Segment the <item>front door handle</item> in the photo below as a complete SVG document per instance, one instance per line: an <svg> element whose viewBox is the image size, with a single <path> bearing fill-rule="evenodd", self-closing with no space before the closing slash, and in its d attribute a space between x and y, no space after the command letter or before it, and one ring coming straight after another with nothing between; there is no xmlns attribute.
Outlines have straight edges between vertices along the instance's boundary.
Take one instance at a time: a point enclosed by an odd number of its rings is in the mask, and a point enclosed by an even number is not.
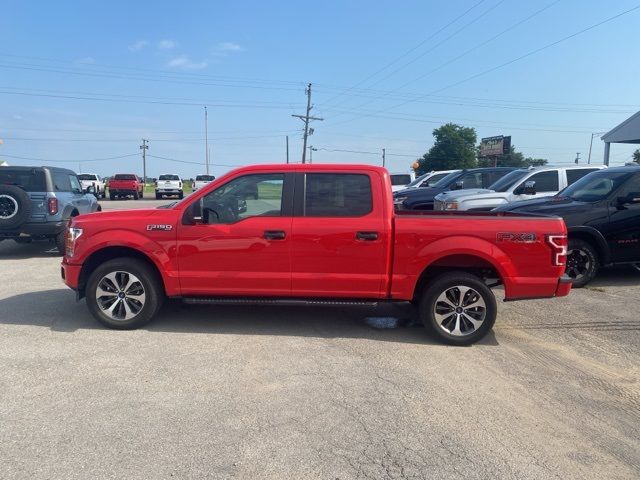
<svg viewBox="0 0 640 480"><path fill-rule="evenodd" d="M357 240L366 241L374 241L378 239L378 232L368 231L360 231L356 233L356 238Z"/></svg>
<svg viewBox="0 0 640 480"><path fill-rule="evenodd" d="M265 230L263 236L264 239L269 240L283 240L286 238L286 234L284 231L270 230Z"/></svg>

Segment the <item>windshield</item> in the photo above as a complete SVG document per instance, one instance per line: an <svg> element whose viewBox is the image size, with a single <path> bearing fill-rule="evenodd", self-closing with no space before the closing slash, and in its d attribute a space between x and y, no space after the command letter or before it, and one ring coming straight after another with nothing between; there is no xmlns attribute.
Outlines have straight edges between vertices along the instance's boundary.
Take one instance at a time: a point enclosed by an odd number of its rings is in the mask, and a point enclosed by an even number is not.
<svg viewBox="0 0 640 480"><path fill-rule="evenodd" d="M409 174L393 174L391 175L390 176L391 180L391 184L394 186L402 185L406 185L410 183L411 181L411 175Z"/></svg>
<svg viewBox="0 0 640 480"><path fill-rule="evenodd" d="M418 177L407 185L407 187L413 187L418 185L432 173L430 172L428 172Z"/></svg>
<svg viewBox="0 0 640 480"><path fill-rule="evenodd" d="M596 202L606 198L614 191L624 183L631 174L627 172L615 172L599 171L587 175L562 191L556 196L568 197L575 201L590 202Z"/></svg>
<svg viewBox="0 0 640 480"><path fill-rule="evenodd" d="M159 180L171 181L175 181L179 180L179 176L177 175L160 175Z"/></svg>
<svg viewBox="0 0 640 480"><path fill-rule="evenodd" d="M79 180L97 180L96 175L90 174L78 174L77 176Z"/></svg>
<svg viewBox="0 0 640 480"><path fill-rule="evenodd" d="M529 173L529 170L516 170L509 173L495 182L488 188L497 192L505 192L517 182Z"/></svg>
<svg viewBox="0 0 640 480"><path fill-rule="evenodd" d="M444 177L432 186L432 187L437 188L444 187L448 186L450 182L458 178L461 174L461 172L452 172Z"/></svg>
<svg viewBox="0 0 640 480"><path fill-rule="evenodd" d="M212 181L216 178L214 176L210 175L199 175L194 179L197 181Z"/></svg>

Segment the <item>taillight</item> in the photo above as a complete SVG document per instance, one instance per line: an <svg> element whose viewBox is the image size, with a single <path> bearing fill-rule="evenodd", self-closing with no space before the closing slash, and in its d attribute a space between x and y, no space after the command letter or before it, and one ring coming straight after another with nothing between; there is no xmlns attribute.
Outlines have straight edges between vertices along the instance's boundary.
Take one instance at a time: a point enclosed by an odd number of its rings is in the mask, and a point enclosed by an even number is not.
<svg viewBox="0 0 640 480"><path fill-rule="evenodd" d="M47 207L48 205L48 211L49 215L56 215L58 212L58 199L54 197L50 198L48 198Z"/></svg>
<svg viewBox="0 0 640 480"><path fill-rule="evenodd" d="M555 266L566 266L567 255L568 239L567 235L563 234L553 234L551 235L547 235L546 239L548 244L551 246L553 254L552 257L552 264Z"/></svg>

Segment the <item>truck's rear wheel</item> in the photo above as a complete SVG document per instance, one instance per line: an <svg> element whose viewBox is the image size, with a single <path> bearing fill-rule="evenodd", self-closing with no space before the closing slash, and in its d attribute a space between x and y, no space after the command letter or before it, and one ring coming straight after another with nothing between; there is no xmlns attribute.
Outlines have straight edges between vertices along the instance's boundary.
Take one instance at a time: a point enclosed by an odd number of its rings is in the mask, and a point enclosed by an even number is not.
<svg viewBox="0 0 640 480"><path fill-rule="evenodd" d="M134 200L138 200L139 198L139 194L137 191L133 193L133 198Z"/></svg>
<svg viewBox="0 0 640 480"><path fill-rule="evenodd" d="M491 290L480 278L463 271L456 271L443 274L435 278L427 287L423 293L420 304L419 314L425 326L444 342L454 345L468 345L476 342L483 338L492 328L495 322L497 311L495 296Z"/></svg>
<svg viewBox="0 0 640 480"><path fill-rule="evenodd" d="M573 287L578 288L585 286L588 283L596 276L599 266L598 254L594 247L589 243L581 239L569 239L569 243L568 247L566 273L572 280Z"/></svg>
<svg viewBox="0 0 640 480"><path fill-rule="evenodd" d="M95 270L90 276L86 288L86 300L89 310L98 321L109 328L120 329L134 329L142 326L152 320L159 310L162 304L164 296L160 281L152 268L142 261L131 258L118 258L106 262Z"/></svg>

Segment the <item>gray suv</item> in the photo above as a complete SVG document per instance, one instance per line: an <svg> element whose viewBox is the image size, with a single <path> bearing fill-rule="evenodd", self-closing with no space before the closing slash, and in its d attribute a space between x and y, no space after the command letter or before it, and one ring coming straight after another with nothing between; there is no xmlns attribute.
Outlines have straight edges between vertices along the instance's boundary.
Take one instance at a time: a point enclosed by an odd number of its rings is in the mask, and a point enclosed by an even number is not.
<svg viewBox="0 0 640 480"><path fill-rule="evenodd" d="M29 243L35 238L47 238L54 241L59 252L64 255L65 246L64 233L68 219L76 215L102 211L91 187L84 191L74 171L53 167L0 167L0 240L12 239L19 243Z"/></svg>

